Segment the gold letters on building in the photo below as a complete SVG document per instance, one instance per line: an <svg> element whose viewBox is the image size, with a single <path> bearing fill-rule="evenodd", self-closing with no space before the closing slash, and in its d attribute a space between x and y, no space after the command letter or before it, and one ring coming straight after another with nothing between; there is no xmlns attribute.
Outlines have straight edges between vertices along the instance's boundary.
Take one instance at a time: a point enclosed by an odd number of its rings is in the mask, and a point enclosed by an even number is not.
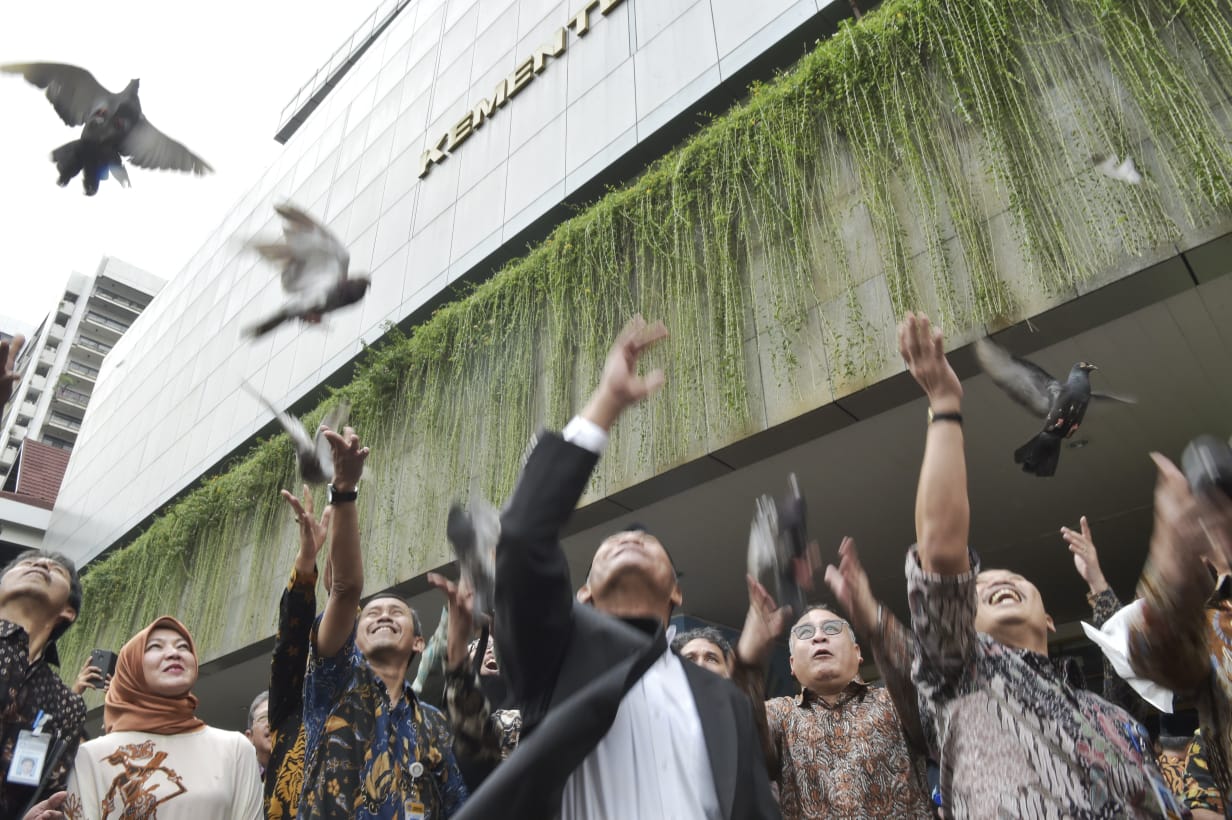
<svg viewBox="0 0 1232 820"><path fill-rule="evenodd" d="M501 108L502 108L546 68L549 58L558 58L566 50L568 28L578 37L584 37L590 30L592 12L597 11L605 16L624 0L586 0L584 6L562 27L557 30L548 41L536 48L533 54L520 62L508 76L499 81L491 97L481 100L421 154L418 177L424 178L434 166L442 162Z"/></svg>

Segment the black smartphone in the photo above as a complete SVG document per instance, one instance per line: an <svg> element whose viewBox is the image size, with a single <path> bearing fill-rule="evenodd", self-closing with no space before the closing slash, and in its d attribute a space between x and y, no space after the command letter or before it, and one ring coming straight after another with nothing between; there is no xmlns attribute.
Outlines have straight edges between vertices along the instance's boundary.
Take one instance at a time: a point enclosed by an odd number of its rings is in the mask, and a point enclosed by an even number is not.
<svg viewBox="0 0 1232 820"><path fill-rule="evenodd" d="M102 671L104 676L103 680L92 684L93 688L102 689L106 677L113 675L116 667L117 659L116 653L106 650L96 649L91 652L89 665L97 668Z"/></svg>

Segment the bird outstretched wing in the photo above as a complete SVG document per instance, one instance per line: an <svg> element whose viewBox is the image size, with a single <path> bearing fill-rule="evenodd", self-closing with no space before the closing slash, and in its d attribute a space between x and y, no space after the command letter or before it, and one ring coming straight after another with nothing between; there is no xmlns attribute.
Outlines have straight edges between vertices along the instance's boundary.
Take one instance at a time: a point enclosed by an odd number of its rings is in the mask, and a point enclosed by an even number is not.
<svg viewBox="0 0 1232 820"><path fill-rule="evenodd" d="M1091 391L1090 395L1091 399L1102 401L1111 401L1126 404L1138 404L1137 398L1132 396L1118 394L1106 391Z"/></svg>
<svg viewBox="0 0 1232 820"><path fill-rule="evenodd" d="M305 451L309 452L314 449L314 443L301 422L287 413L278 409L246 380L241 378L241 385L274 415L291 439L297 453Z"/></svg>
<svg viewBox="0 0 1232 820"><path fill-rule="evenodd" d="M131 159L133 164L143 168L173 170L202 175L212 171L212 167L182 144L165 135L143 117L136 123L120 145L120 152Z"/></svg>
<svg viewBox="0 0 1232 820"><path fill-rule="evenodd" d="M84 124L95 110L97 105L113 95L97 81L89 71L72 65L56 63L19 63L0 65L0 71L22 75L28 82L46 91L46 97L66 125L77 126Z"/></svg>
<svg viewBox="0 0 1232 820"><path fill-rule="evenodd" d="M327 427L340 434L349 417L350 403L344 400L329 411L318 426L314 440L314 445L317 459L322 469L323 473L331 483L333 479L333 450L322 430Z"/></svg>
<svg viewBox="0 0 1232 820"><path fill-rule="evenodd" d="M1027 360L1015 356L986 338L977 341L975 347L976 356L981 366L995 384L1016 401L1039 417L1047 417L1055 397L1059 394L1061 387L1058 381L1039 366Z"/></svg>
<svg viewBox="0 0 1232 820"><path fill-rule="evenodd" d="M285 292L307 297L328 292L340 280L348 278L349 252L333 233L302 210L288 203L274 207L284 221L284 238L282 242L259 244L253 246L266 258L282 265L281 284Z"/></svg>

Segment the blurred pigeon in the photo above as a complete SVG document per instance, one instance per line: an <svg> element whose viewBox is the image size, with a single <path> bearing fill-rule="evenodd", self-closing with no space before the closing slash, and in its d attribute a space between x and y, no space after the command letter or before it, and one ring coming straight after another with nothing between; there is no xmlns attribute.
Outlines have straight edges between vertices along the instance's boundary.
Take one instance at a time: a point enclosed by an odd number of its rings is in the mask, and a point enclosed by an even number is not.
<svg viewBox="0 0 1232 820"><path fill-rule="evenodd" d="M1014 452L1014 459L1024 471L1042 477L1055 475L1062 441L1077 433L1091 398L1111 400L1129 404L1136 403L1134 399L1091 390L1089 373L1099 368L1086 361L1075 363L1064 385L1031 361L1014 356L988 339L976 341L975 352L981 366L994 382L1014 400L1045 421L1044 429L1031 440Z"/></svg>
<svg viewBox="0 0 1232 820"><path fill-rule="evenodd" d="M758 497L751 527L748 554L748 573L765 587L779 605L789 605L797 616L804 611L806 601L805 592L813 589L813 575L821 560L816 549L808 541L805 499L800 492L796 476L790 474L788 496L777 501L768 495Z"/></svg>
<svg viewBox="0 0 1232 820"><path fill-rule="evenodd" d="M1132 158L1128 154L1122 162L1115 153L1102 158L1098 157L1094 158L1097 170L1112 179L1135 185L1142 183L1142 177L1138 171Z"/></svg>
<svg viewBox="0 0 1232 820"><path fill-rule="evenodd" d="M286 321L297 319L314 324L319 323L324 314L357 302L364 297L371 280L367 275L348 275L349 253L343 244L325 227L297 207L287 203L274 208L284 220L284 241L253 245L264 258L282 265L281 284L288 297L282 308L245 332L255 338L267 333Z"/></svg>
<svg viewBox="0 0 1232 820"><path fill-rule="evenodd" d="M474 594L472 609L476 624L482 627L489 624L495 608L495 551L501 532L500 516L495 507L475 493L467 507L455 502L450 508L447 521L447 536L452 545L463 577L467 579Z"/></svg>
<svg viewBox="0 0 1232 820"><path fill-rule="evenodd" d="M129 181L121 156L126 156L138 167L184 171L202 175L213 169L183 145L160 132L143 115L138 93L139 80L133 79L118 95L101 86L91 73L76 66L54 63L2 64L0 71L21 75L32 84L46 90L46 96L67 126L84 126L80 137L54 150L51 156L60 174L58 184L63 187L78 174L82 172L85 193L92 197L97 191L100 180L108 178L109 170L123 186L128 187Z"/></svg>
<svg viewBox="0 0 1232 820"><path fill-rule="evenodd" d="M245 380L241 379L242 386L272 412L292 441L301 475L305 482L316 485L333 483L333 458L332 449L322 430L327 427L337 432L345 425L350 409L349 403L343 400L329 412L318 427L314 438L310 436L301 421L278 409Z"/></svg>

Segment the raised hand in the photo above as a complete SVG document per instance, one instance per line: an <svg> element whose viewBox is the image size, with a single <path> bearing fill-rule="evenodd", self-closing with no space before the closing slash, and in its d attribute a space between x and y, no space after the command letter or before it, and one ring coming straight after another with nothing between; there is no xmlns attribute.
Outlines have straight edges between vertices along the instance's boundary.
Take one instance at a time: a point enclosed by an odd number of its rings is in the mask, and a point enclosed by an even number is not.
<svg viewBox="0 0 1232 820"><path fill-rule="evenodd" d="M1087 518L1083 515L1080 519L1080 531L1075 531L1067 527L1061 527L1061 535L1068 545L1078 573L1088 585L1091 595L1099 594L1109 588L1101 569L1097 552L1093 540Z"/></svg>
<svg viewBox="0 0 1232 820"><path fill-rule="evenodd" d="M334 479L333 484L336 490L347 492L354 490L362 476L364 463L370 452L369 448L361 446L359 438L352 427L345 427L341 435L328 428L322 428L322 432L330 443L334 466Z"/></svg>
<svg viewBox="0 0 1232 820"><path fill-rule="evenodd" d="M659 321L648 325L639 313L624 328L609 351L599 385L581 415L607 431L626 408L646 398L658 390L665 382L665 375L662 370L657 369L643 376L636 371L639 359L646 350L668 336L667 328Z"/></svg>
<svg viewBox="0 0 1232 820"><path fill-rule="evenodd" d="M329 506L323 511L319 520L314 517L314 501L309 486L305 483L302 488L303 497L302 502L287 490L282 490L281 494L293 511L300 531L300 548L296 565L297 570L309 574L315 566L317 557L327 538L334 508Z"/></svg>
<svg viewBox="0 0 1232 820"><path fill-rule="evenodd" d="M858 556L854 539L845 536L839 548L839 566L830 565L826 568L825 580L839 603L848 615L857 634L864 637L872 634L877 625L878 604L871 590L871 586Z"/></svg>
<svg viewBox="0 0 1232 820"><path fill-rule="evenodd" d="M761 665L766 661L776 640L783 634L793 613L791 607L787 606L780 607L762 585L750 575L746 575L749 597L749 605L744 626L740 634L736 652L742 663L749 665Z"/></svg>
<svg viewBox="0 0 1232 820"><path fill-rule="evenodd" d="M430 584L443 592L447 597L449 622L447 638L447 666L451 669L457 669L466 663L469 642L474 629L473 606L473 592L463 576L456 584L438 573L428 573L427 579Z"/></svg>
<svg viewBox="0 0 1232 820"><path fill-rule="evenodd" d="M915 315L909 311L898 327L899 350L912 376L925 392L934 411L941 412L953 412L958 410L963 394L962 385L945 356L943 334L939 328L933 328L926 314Z"/></svg>
<svg viewBox="0 0 1232 820"><path fill-rule="evenodd" d="M88 658L70 689L75 693L81 696L88 688L99 688L106 691L112 677L106 676L102 670L90 664L90 660Z"/></svg>

